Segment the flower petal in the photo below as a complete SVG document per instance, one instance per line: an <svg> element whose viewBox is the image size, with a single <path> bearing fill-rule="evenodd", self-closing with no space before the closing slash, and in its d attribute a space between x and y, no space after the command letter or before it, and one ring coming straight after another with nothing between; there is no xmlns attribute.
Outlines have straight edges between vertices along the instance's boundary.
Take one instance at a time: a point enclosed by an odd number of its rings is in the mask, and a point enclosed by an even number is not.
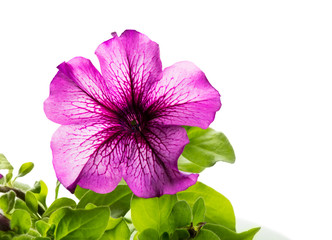
<svg viewBox="0 0 332 240"><path fill-rule="evenodd" d="M108 90L104 83L104 79L98 71L88 59L78 57L58 66L59 70L50 85L50 96L44 103L44 110L48 118L53 121L60 124L79 124L88 121L92 121L105 117L110 118L114 117L111 112L114 107L111 103Z"/></svg>
<svg viewBox="0 0 332 240"><path fill-rule="evenodd" d="M64 125L58 128L52 137L51 146L53 154L53 165L58 179L68 190L73 191L77 184L82 184L82 187L88 187L95 191L104 193L112 191L117 185L121 179L121 173L119 167L122 153L121 144L118 144L121 138L121 134L122 127L110 124L109 122L89 123L83 125Z"/></svg>
<svg viewBox="0 0 332 240"><path fill-rule="evenodd" d="M145 35L133 30L127 30L119 37L115 36L111 39L101 44L96 50L96 54L100 62L102 75L106 80L107 85L111 88L116 96L117 101L122 101L123 104L130 105L135 105L140 102L146 101L148 91L154 83L156 81L160 79L162 72L162 65L160 59L159 48L158 44L152 41Z"/></svg>
<svg viewBox="0 0 332 240"><path fill-rule="evenodd" d="M184 128L175 126L163 127L165 126L155 125L156 126L151 126L140 135L133 136L133 140L128 147L131 151L127 157L127 162L122 165L124 179L136 196L147 198L160 196L164 194L175 194L175 193L186 189L190 186L196 183L198 174L188 174L180 172L177 167L177 161L185 146L189 141Z"/></svg>
<svg viewBox="0 0 332 240"><path fill-rule="evenodd" d="M151 97L150 104L148 111L152 113L154 120L162 124L171 125L176 125L197 126L203 128L207 128L214 119L216 111L220 109L221 105L219 92L213 88L202 71L191 62L179 62L167 68L163 72L163 77L150 92Z"/></svg>

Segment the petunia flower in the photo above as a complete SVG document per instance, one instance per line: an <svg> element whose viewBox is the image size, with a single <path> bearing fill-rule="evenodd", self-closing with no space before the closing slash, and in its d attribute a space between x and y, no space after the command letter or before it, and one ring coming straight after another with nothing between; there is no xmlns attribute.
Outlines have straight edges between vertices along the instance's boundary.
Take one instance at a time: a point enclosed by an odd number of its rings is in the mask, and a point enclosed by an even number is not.
<svg viewBox="0 0 332 240"><path fill-rule="evenodd" d="M100 62L101 74L88 59L77 57L59 65L57 73L50 85L50 95L44 104L45 113L49 119L61 125L52 137L51 146L53 157L53 165L58 179L67 189L73 192L77 185L101 193L107 193L113 190L123 178L135 195L145 198L177 193L196 183L198 175L178 171L177 161L185 146L189 141L183 125L207 128L214 119L216 112L221 106L219 93L211 86L203 72L191 62L179 62L162 70L158 44L152 41L146 36L134 30L126 30L119 38L115 33L111 39L102 43L95 52Z"/></svg>

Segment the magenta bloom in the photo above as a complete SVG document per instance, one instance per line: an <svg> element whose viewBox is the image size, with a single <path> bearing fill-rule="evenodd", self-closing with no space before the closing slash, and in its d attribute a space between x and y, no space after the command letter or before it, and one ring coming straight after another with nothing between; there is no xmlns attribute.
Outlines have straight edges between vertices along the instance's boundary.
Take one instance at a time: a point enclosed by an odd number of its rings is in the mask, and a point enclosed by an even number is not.
<svg viewBox="0 0 332 240"><path fill-rule="evenodd" d="M212 87L201 70L189 62L180 62L162 70L158 44L150 40L147 36L132 30L127 30L120 37L116 36L100 45L95 51L101 66L101 75L88 59L77 57L58 65L59 70L50 85L50 95L44 104L45 113L49 119L62 125L53 135L51 143L54 168L58 179L68 190L73 191L77 185L101 193L111 192L123 178L136 196L143 197L152 197L175 193L184 190L196 182L198 175L179 172L177 165L177 161L185 146L189 141L183 125L207 128L214 119L215 113L221 106L219 93Z"/></svg>

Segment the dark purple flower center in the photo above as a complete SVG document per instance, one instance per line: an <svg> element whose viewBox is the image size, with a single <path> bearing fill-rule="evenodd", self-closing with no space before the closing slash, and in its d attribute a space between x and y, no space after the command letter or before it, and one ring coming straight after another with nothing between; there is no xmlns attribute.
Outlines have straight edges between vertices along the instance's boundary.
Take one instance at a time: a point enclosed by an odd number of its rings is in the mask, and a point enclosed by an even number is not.
<svg viewBox="0 0 332 240"><path fill-rule="evenodd" d="M146 126L149 119L149 113L148 115L146 111L140 110L142 109L138 106L132 106L126 110L122 111L119 115L119 119L121 124L124 128L126 130L129 132L141 132L143 131L145 126Z"/></svg>

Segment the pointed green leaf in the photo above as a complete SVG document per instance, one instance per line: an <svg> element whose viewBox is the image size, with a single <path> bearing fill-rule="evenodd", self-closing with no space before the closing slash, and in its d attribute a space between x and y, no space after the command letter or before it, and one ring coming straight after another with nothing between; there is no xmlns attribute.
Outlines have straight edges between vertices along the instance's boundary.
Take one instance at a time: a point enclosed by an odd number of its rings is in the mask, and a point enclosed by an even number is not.
<svg viewBox="0 0 332 240"><path fill-rule="evenodd" d="M34 167L34 163L30 162L26 162L28 163L23 163L20 168L18 172L18 173L17 177L22 177L29 173Z"/></svg>
<svg viewBox="0 0 332 240"><path fill-rule="evenodd" d="M205 222L220 224L232 230L235 230L235 217L233 208L229 200L221 194L213 189L204 184L198 181L196 184L190 187L186 190L178 193L177 194L179 200L186 200L190 206L193 206L195 200L201 196L204 200L206 209L205 218Z"/></svg>
<svg viewBox="0 0 332 240"><path fill-rule="evenodd" d="M219 239L218 235L217 235L213 232L209 230L205 229L201 229L197 236L196 235L195 240L224 240L220 238ZM228 239L226 240L230 240L232 239L225 238L225 240Z"/></svg>
<svg viewBox="0 0 332 240"><path fill-rule="evenodd" d="M65 240L80 239L99 239L105 231L108 221L110 215L110 211L108 207L97 207L89 210L83 209L75 210L65 207L53 212L49 219L49 224L55 224L55 229L54 233L55 237L55 240L59 240L61 239Z"/></svg>
<svg viewBox="0 0 332 240"><path fill-rule="evenodd" d="M164 196L153 198L140 198L136 196L133 197L131 203L131 214L133 223L135 227L139 232L143 232L145 229L152 228L156 230L160 235L164 232L171 232L172 230L168 222L168 217L174 205L177 201L176 195L162 195Z"/></svg>
<svg viewBox="0 0 332 240"><path fill-rule="evenodd" d="M50 224L49 224L43 220L40 220L36 222L35 225L36 230L39 232L42 237L46 237L47 235L47 231L49 230L50 226Z"/></svg>
<svg viewBox="0 0 332 240"><path fill-rule="evenodd" d="M11 178L12 180L13 175L12 171L10 171L6 174L5 179L6 183L10 182Z"/></svg>
<svg viewBox="0 0 332 240"><path fill-rule="evenodd" d="M6 213L10 213L10 212L13 208L14 207L16 194L12 191L12 190L4 194L0 197L0 209L1 209Z"/></svg>
<svg viewBox="0 0 332 240"><path fill-rule="evenodd" d="M169 217L169 222L171 226L175 229L175 228L179 228L187 226L189 226L191 222L192 217L191 214L191 209L188 203L187 202L182 200L175 203Z"/></svg>
<svg viewBox="0 0 332 240"><path fill-rule="evenodd" d="M212 231L213 232L217 235L218 235L220 239L235 240L253 240L253 239L255 235L260 229L261 228L254 228L247 231L241 233L237 233L221 225L207 223L203 228L203 229Z"/></svg>
<svg viewBox="0 0 332 240"><path fill-rule="evenodd" d="M25 210L29 212L30 211L25 202L22 200L18 198L16 198L15 204L14 208L16 209L20 209Z"/></svg>
<svg viewBox="0 0 332 240"><path fill-rule="evenodd" d="M37 198L38 201L46 208L47 208L46 203L46 198L48 193L48 189L47 186L44 181L40 180L41 181L37 181L34 186L30 191L34 193Z"/></svg>
<svg viewBox="0 0 332 240"><path fill-rule="evenodd" d="M139 240L159 240L159 235L157 231L157 230L151 228L147 228L149 229L146 229L139 234L138 237Z"/></svg>
<svg viewBox="0 0 332 240"><path fill-rule="evenodd" d="M76 202L73 200L69 198L64 197L62 198L56 199L49 207L45 212L44 211L43 217L48 217L55 211L60 208L65 207L75 208L76 206Z"/></svg>
<svg viewBox="0 0 332 240"><path fill-rule="evenodd" d="M214 165L217 161L222 161L230 163L234 163L235 159L234 151L230 143L224 134L216 131L210 128L206 129L202 129L197 127L189 127L185 127L190 142L186 145L182 154L179 159L178 166L180 170L188 172L200 172L206 168Z"/></svg>
<svg viewBox="0 0 332 240"><path fill-rule="evenodd" d="M10 190L12 191L10 191L7 193L5 194L8 195L8 208L6 212L6 213L10 213L13 208L15 204L15 200L16 194L15 195L14 191Z"/></svg>
<svg viewBox="0 0 332 240"><path fill-rule="evenodd" d="M0 169L5 169L11 171L13 170L13 166L12 166L4 155L0 153Z"/></svg>
<svg viewBox="0 0 332 240"><path fill-rule="evenodd" d="M106 229L106 230L110 230L115 228L123 219L124 218L114 218L110 217L108 221L108 223Z"/></svg>
<svg viewBox="0 0 332 240"><path fill-rule="evenodd" d="M204 201L202 197L199 197L194 204L193 207L192 212L193 210L193 225L196 226L199 224L197 223L201 223L205 221L205 214L206 210Z"/></svg>
<svg viewBox="0 0 332 240"><path fill-rule="evenodd" d="M33 213L37 213L38 209L38 201L35 195L31 191L27 191L25 197L25 201L27 206Z"/></svg>
<svg viewBox="0 0 332 240"><path fill-rule="evenodd" d="M97 206L109 206L111 210L111 216L115 218L123 216L127 213L130 208L130 201L132 196L132 192L127 185L119 185L111 192L106 194L102 194L96 193L90 190L86 191L83 196L81 196L80 200L76 208L84 208L89 202ZM76 188L76 194L80 196L84 191L82 188Z"/></svg>
<svg viewBox="0 0 332 240"><path fill-rule="evenodd" d="M129 240L130 238L130 232L129 228L127 224L124 220L120 218L120 220L116 226L111 229L105 231L105 232L101 238L97 240L113 240L111 239L118 240ZM114 221L111 223L115 223ZM109 227L108 225L107 229Z"/></svg>
<svg viewBox="0 0 332 240"><path fill-rule="evenodd" d="M17 209L13 212L12 217L10 224L11 229L17 233L22 234L26 233L28 232L30 228L32 223L31 220L30 215L27 211L19 209Z"/></svg>
<svg viewBox="0 0 332 240"><path fill-rule="evenodd" d="M8 208L8 195L6 194L2 194L4 195L0 196L0 209L4 211L2 212L7 212Z"/></svg>

